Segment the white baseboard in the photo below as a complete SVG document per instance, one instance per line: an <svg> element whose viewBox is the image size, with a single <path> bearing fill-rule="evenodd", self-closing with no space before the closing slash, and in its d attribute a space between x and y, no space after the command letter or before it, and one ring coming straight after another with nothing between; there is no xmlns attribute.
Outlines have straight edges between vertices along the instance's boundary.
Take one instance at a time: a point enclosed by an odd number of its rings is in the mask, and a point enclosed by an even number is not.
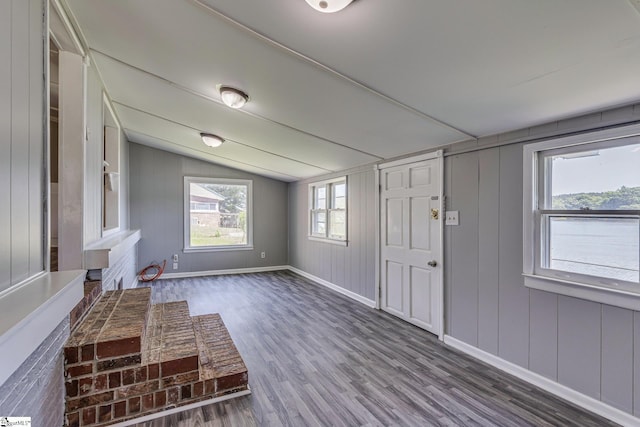
<svg viewBox="0 0 640 427"><path fill-rule="evenodd" d="M208 405L225 401L231 399L251 394L250 388L246 390L240 391L219 397L206 400L182 406L180 406L154 413L144 416L113 424L113 427L118 427L129 426L140 423L167 416L172 414L189 410Z"/></svg>
<svg viewBox="0 0 640 427"><path fill-rule="evenodd" d="M199 277L234 274L242 274L275 271L285 270L289 269L289 266L267 266L265 267L258 267L234 269L216 270L204 271L169 273L163 273L157 280L167 279Z"/></svg>
<svg viewBox="0 0 640 427"><path fill-rule="evenodd" d="M289 270L298 274L312 281L366 305L372 308L376 308L376 302L318 277L288 265L274 266L235 269L202 271L190 272L164 273L156 280L183 278L203 277L210 276L234 274L240 274L266 272L273 271Z"/></svg>
<svg viewBox="0 0 640 427"><path fill-rule="evenodd" d="M348 297L361 303L369 307L374 308L376 307L376 302L346 289L313 275L304 271L291 266L287 266L289 270L319 284Z"/></svg>
<svg viewBox="0 0 640 427"><path fill-rule="evenodd" d="M536 386L546 391L581 407L624 426L636 426L640 425L640 419L632 415L600 401L576 391L522 367L514 364L466 343L446 334L443 341L450 346L484 362Z"/></svg>

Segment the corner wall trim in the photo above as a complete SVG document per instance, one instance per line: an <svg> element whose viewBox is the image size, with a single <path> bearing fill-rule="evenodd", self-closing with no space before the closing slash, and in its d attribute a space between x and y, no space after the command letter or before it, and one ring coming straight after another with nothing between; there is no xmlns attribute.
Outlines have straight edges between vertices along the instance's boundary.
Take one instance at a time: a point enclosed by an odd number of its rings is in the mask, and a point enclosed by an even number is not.
<svg viewBox="0 0 640 427"><path fill-rule="evenodd" d="M273 266L257 267L233 269L188 272L170 273L162 274L157 280L181 278L188 278L220 275L239 274L243 274L264 272L286 270L291 267L284 265L286 266Z"/></svg>
<svg viewBox="0 0 640 427"><path fill-rule="evenodd" d="M363 304L371 308L376 308L376 301L372 300L348 290L341 287L337 285L325 280L299 269L292 266L288 266L289 270L314 282L321 285L350 298Z"/></svg>
<svg viewBox="0 0 640 427"><path fill-rule="evenodd" d="M640 419L632 415L593 398L583 394L522 367L514 364L503 359L457 339L448 335L444 335L444 343L458 350L538 387L546 391L581 407L588 411L592 412L624 426L636 426L640 424Z"/></svg>

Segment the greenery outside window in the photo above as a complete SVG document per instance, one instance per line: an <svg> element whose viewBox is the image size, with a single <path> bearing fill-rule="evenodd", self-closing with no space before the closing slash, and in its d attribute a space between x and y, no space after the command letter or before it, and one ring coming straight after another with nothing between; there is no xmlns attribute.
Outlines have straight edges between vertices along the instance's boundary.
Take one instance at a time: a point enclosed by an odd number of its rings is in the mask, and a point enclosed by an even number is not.
<svg viewBox="0 0 640 427"><path fill-rule="evenodd" d="M346 176L334 179L309 184L309 238L328 241L332 243L342 244L346 244L347 238L347 183Z"/></svg>
<svg viewBox="0 0 640 427"><path fill-rule="evenodd" d="M199 251L252 249L252 181L248 180L190 177L185 177L184 182L184 238L185 252Z"/></svg>
<svg viewBox="0 0 640 427"><path fill-rule="evenodd" d="M630 295L640 297L640 137L618 129L542 142L526 146L524 153L524 273L527 286L631 308L640 306L640 300L624 297Z"/></svg>

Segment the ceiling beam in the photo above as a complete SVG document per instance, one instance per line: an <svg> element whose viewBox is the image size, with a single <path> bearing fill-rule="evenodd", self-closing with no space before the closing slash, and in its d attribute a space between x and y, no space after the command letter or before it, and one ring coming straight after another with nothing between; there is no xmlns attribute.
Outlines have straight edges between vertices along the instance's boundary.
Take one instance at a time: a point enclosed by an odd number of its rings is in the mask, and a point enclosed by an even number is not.
<svg viewBox="0 0 640 427"><path fill-rule="evenodd" d="M154 73L131 64L96 49L92 49L90 52L103 56L130 68L168 84L175 88L199 97L208 101L216 103L220 105L225 105L221 100L202 93ZM358 149L323 137L272 119L263 116L249 111L245 109L237 109L238 112L289 129L314 138L330 144L342 147L358 153L372 157L378 160L383 160L384 158L375 154Z"/></svg>
<svg viewBox="0 0 640 427"><path fill-rule="evenodd" d="M209 151L202 150L194 148L188 146L151 135L131 129L125 127L123 128L126 133L130 132L148 137L154 140L161 141L181 148L182 150L200 154L195 158L205 161L201 155L222 159L239 164L262 170L266 172L280 176L290 177L294 181L300 180L304 177L290 175L282 172L266 168L265 167L219 155L213 154ZM128 139L132 142L144 145L149 145L132 138L131 139L128 134ZM221 164L222 166L229 167L235 167L232 166ZM153 148L161 149L160 147L154 146ZM172 151L165 148L164 151ZM183 154L182 152L177 154Z"/></svg>
<svg viewBox="0 0 640 427"><path fill-rule="evenodd" d="M426 120L455 131L468 137L474 139L478 139L478 136L472 134L399 101L369 86L346 75L310 57L274 40L259 32L222 13L210 6L201 2L200 0L188 0L196 5L215 15L238 28L265 42L286 52L313 65L324 71L329 73L380 98L392 104L418 116Z"/></svg>
<svg viewBox="0 0 640 427"><path fill-rule="evenodd" d="M226 141L234 143L248 148L274 156L308 166L323 170L327 172L335 172L335 170L329 169L297 159L289 157L253 146L249 144L243 143L223 136L222 138ZM125 108L130 109L149 116L192 130L199 134L203 131L203 129L199 129L187 124L170 119L166 117L137 108L113 99L113 103Z"/></svg>

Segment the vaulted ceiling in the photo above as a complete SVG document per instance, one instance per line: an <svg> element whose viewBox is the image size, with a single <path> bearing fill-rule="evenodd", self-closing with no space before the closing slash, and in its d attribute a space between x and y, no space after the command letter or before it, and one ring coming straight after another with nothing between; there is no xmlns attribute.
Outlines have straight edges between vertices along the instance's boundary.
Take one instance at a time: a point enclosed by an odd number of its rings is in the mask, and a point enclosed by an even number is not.
<svg viewBox="0 0 640 427"><path fill-rule="evenodd" d="M317 12L303 0L66 0L67 8L87 44L129 140L143 144L286 181L320 175L457 142L640 101L640 17L635 0L357 0L340 12L329 14ZM239 111L222 105L216 86L221 84L238 87L250 94L250 101ZM217 133L228 141L215 150L202 144L199 132Z"/></svg>

